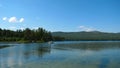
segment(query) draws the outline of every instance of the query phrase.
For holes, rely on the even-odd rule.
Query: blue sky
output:
[[[41,27],[45,28],[45,29],[53,32],[54,31],[74,32],[77,31],[94,31],[94,30],[106,32],[120,32],[120,0],[0,0],[0,28],[5,29],[10,29],[14,30],[19,29],[24,29],[28,27],[28,28],[35,29],[39,27]]]

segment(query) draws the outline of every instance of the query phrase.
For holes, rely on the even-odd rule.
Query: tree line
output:
[[[79,40],[84,41],[102,41],[100,40],[105,41],[103,40],[108,41],[110,40],[113,41],[116,40],[114,41],[119,40],[120,40],[120,33],[111,33],[103,32],[95,31],[91,32],[87,32],[81,31],[83,32],[53,32],[52,34],[53,36],[64,37],[65,40],[72,40],[70,41],[76,40],[81,41]]]
[[[21,41],[26,42],[24,41],[29,42],[45,42],[54,40],[54,37],[52,37],[51,32],[46,30],[42,28],[34,29],[33,30],[29,28],[27,28],[23,30],[16,30],[16,31],[5,29],[1,29],[0,27],[0,41]]]
[[[112,33],[96,32],[54,32],[50,33],[52,32],[46,30],[42,28],[34,29],[27,28],[23,30],[17,30],[15,31],[7,29],[1,29],[0,27],[0,41],[15,41],[19,42],[17,41],[22,42],[40,42],[55,41],[70,40],[92,40],[90,41],[95,40],[120,40],[120,33]]]

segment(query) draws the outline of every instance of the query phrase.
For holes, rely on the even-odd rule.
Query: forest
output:
[[[116,40],[120,40],[120,33],[115,33],[99,32],[100,31],[87,32],[81,31],[83,32],[51,32],[46,30],[42,28],[34,29],[27,28],[23,30],[17,30],[15,31],[7,29],[1,29],[0,27],[0,42],[10,42],[8,41],[12,42],[10,41],[17,42],[41,42],[56,41],[62,41],[66,40],[71,41],[69,40],[77,41],[75,40],[82,41],[90,41],[88,40],[93,41],[97,41],[101,40],[99,41],[103,40],[101,41],[106,40],[104,41],[108,40],[112,40],[112,41]]]
[[[0,29],[0,41],[4,42],[5,41],[10,41],[23,42],[45,42],[53,40],[53,38],[50,31],[48,31],[42,28],[35,29],[31,30],[30,28],[27,28],[23,30],[16,30],[16,31],[5,29]]]
[[[77,41],[75,40],[82,41],[115,41],[120,40],[120,33],[110,33],[106,32],[94,31],[88,32],[83,31],[79,32],[53,32],[52,35],[53,36],[63,37],[65,41],[66,40],[74,40]]]

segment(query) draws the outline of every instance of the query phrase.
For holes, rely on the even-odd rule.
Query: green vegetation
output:
[[[53,36],[53,40],[56,41],[64,41],[66,39],[63,37],[57,36]]]
[[[27,28],[23,30],[17,30],[15,31],[3,29],[0,29],[0,41],[5,42],[3,41],[8,42],[13,42],[11,41],[16,42],[41,42],[39,43],[43,42],[52,41],[56,41],[71,40],[87,41],[85,40],[89,41],[88,40],[92,41],[107,40],[120,40],[120,33],[108,33],[95,31],[91,32],[52,32],[52,33],[49,31],[44,30],[46,29],[41,28],[30,30],[32,29]]]
[[[96,40],[94,41],[105,40],[120,40],[120,33],[108,33],[95,31],[91,32],[87,32],[81,31],[83,32],[53,32],[52,35],[53,36],[63,37],[65,40],[78,40],[87,41],[85,40],[90,41],[88,40],[93,41]]]
[[[24,29],[26,30],[19,30],[15,31],[3,29],[0,29],[0,41],[5,42],[3,41],[7,42],[5,41],[9,42],[10,41],[23,42],[45,42],[53,40],[51,33],[51,32],[44,30],[46,29],[40,28],[39,28],[35,30],[36,29],[32,30],[28,28]]]

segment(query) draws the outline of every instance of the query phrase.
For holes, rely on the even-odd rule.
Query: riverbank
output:
[[[9,47],[9,45],[4,45],[6,46],[0,46],[0,49],[3,48]]]
[[[13,43],[45,43],[45,41],[30,41],[24,40],[20,40],[18,41],[0,41],[1,42],[5,42],[3,43],[7,42],[8,44],[8,42]]]

